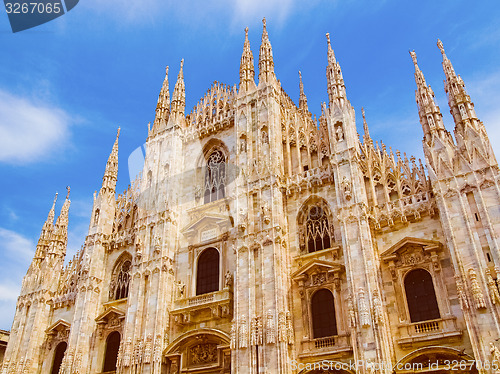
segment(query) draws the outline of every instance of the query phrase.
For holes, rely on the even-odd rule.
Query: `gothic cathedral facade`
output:
[[[341,69],[327,36],[327,100],[318,119],[310,113],[301,79],[299,106],[285,93],[275,75],[272,50],[264,20],[256,84],[253,56],[246,32],[240,67],[239,88],[215,82],[189,115],[185,113],[185,91],[182,61],[171,99],[167,73],[159,96],[154,123],[149,126],[143,171],[124,193],[115,195],[118,165],[118,134],[107,162],[101,188],[94,201],[88,233],[81,251],[65,265],[70,189],[56,222],[53,205],[42,230],[34,258],[23,281],[1,374],[49,374],[104,373],[137,374],[237,373],[241,374],[354,373],[497,373],[500,356],[500,173],[486,130],[476,113],[461,76],[457,75],[440,42],[448,101],[455,124],[454,137],[446,130],[432,91],[411,52],[415,67],[416,99],[423,132],[424,164],[372,141],[363,110],[364,134],[361,138],[355,126],[355,112],[348,99]]]

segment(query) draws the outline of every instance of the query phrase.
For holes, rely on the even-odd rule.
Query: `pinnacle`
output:
[[[410,54],[414,64],[416,68],[418,68],[417,59],[417,57],[415,51],[413,50],[414,51],[409,51]]]
[[[333,50],[331,46],[330,35],[329,33],[326,33],[327,42],[328,50],[328,63],[330,64],[334,64],[335,62],[335,55]]]
[[[445,52],[443,44],[441,40],[439,38],[437,41],[437,45],[443,55],[444,56],[445,56]]]
[[[367,142],[367,140],[371,139],[369,132],[368,126],[365,115],[365,111],[363,107],[361,109],[363,119],[364,137],[365,142]]]

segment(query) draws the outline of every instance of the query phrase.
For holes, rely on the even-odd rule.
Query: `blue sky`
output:
[[[0,329],[10,329],[21,281],[30,263],[40,231],[57,190],[64,198],[66,185],[71,185],[71,200],[68,256],[72,256],[82,245],[88,227],[93,191],[99,189],[106,161],[113,143],[117,127],[121,125],[118,191],[123,191],[129,183],[127,157],[146,140],[148,122],[154,120],[154,112],[166,65],[170,65],[170,89],[174,86],[181,58],[185,58],[184,71],[188,113],[215,80],[232,85],[239,82],[239,62],[243,46],[244,28],[248,25],[251,46],[257,64],[262,28],[261,19],[265,15],[273,49],[276,74],[287,93],[298,104],[298,70],[301,70],[310,111],[320,115],[320,103],[327,100],[325,71],[326,63],[326,32],[330,32],[336,56],[341,65],[349,99],[356,110],[358,129],[362,131],[360,108],[364,106],[372,137],[404,152],[422,157],[421,142],[422,134],[414,98],[414,69],[408,50],[415,49],[422,71],[435,92],[449,131],[453,126],[443,88],[444,76],[436,40],[441,39],[456,70],[464,79],[480,119],[484,121],[495,149],[500,155],[500,6],[497,1],[470,2],[462,1],[337,1],[257,0],[185,1],[145,0],[134,2],[122,0],[80,0],[78,6],[64,16],[34,29],[12,34],[6,13],[0,9],[0,224]]]

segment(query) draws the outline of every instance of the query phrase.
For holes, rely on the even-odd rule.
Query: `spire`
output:
[[[120,128],[119,126],[117,133],[115,141],[110,155],[107,162],[105,172],[103,177],[103,181],[100,193],[98,194],[104,193],[107,191],[114,195],[116,185],[118,169],[118,143],[120,132]]]
[[[337,105],[341,107],[343,106],[345,101],[347,101],[345,87],[341,70],[340,66],[336,60],[333,50],[331,46],[330,37],[329,33],[326,34],[328,49],[328,63],[326,71],[327,79],[327,87],[329,99],[329,106]]]
[[[51,252],[60,255],[65,255],[66,251],[68,235],[68,222],[69,208],[71,202],[69,198],[70,192],[70,188],[71,187],[67,186],[67,193],[65,201],[62,206],[61,211],[55,225],[55,229],[54,233],[53,242],[54,246],[51,245]]]
[[[299,86],[300,90],[299,103],[299,108],[306,112],[308,112],[307,98],[304,92],[304,87],[303,85],[301,72],[299,70],[299,82],[300,80]]]
[[[437,45],[441,52],[443,57],[443,61],[442,63],[445,76],[444,84],[448,99],[451,114],[452,114],[456,126],[455,131],[465,137],[465,130],[467,126],[471,126],[477,130],[481,129],[485,131],[483,124],[478,119],[475,112],[474,105],[470,97],[466,92],[465,85],[461,77],[455,73],[454,69],[451,62],[446,56],[443,44],[438,38]]]
[[[255,77],[253,53],[250,48],[250,45],[248,37],[248,26],[245,29],[245,38],[243,52],[241,57],[240,66],[240,90],[248,91],[251,88],[255,87],[254,75]]]
[[[332,64],[332,65],[336,63],[335,55],[333,50],[331,46],[330,36],[329,33],[326,33],[327,43],[328,48],[327,52],[328,58],[328,64]]]
[[[266,27],[266,20],[267,19],[263,18],[263,27],[262,40],[260,48],[259,59],[259,82],[271,82],[271,80],[276,79],[274,71],[274,64],[271,45],[269,39]]]
[[[51,209],[49,211],[48,216],[43,226],[37,245],[36,251],[35,258],[44,258],[44,253],[49,244],[50,240],[51,240],[54,229],[55,205],[58,197],[58,193],[56,192]]]
[[[365,115],[365,111],[363,107],[362,106],[361,111],[362,111],[363,123],[364,134],[363,139],[365,143],[373,143],[373,141],[370,136],[369,130]]]
[[[172,103],[171,114],[174,116],[180,116],[184,119],[185,111],[185,88],[183,70],[184,59],[181,60],[180,68],[172,97]]]
[[[434,93],[431,87],[426,82],[423,74],[418,65],[415,51],[409,51],[415,67],[415,79],[417,87],[416,94],[416,100],[419,112],[420,122],[422,126],[424,134],[424,140],[429,144],[433,136],[437,136],[444,140],[446,138],[452,139],[451,137],[445,128],[442,119],[442,115],[438,106],[435,101]]]
[[[167,65],[166,69],[166,73],[162,87],[159,96],[156,109],[156,113],[153,128],[154,131],[158,131],[162,128],[166,127],[166,123],[168,122],[168,118],[170,113],[170,98],[169,89],[168,74],[169,68]]]

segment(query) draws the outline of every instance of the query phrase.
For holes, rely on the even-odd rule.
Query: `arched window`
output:
[[[67,342],[61,342],[56,346],[52,367],[51,374],[58,374],[62,363],[67,346]]]
[[[204,187],[204,202],[207,203],[223,198],[225,195],[225,183],[226,179],[225,166],[225,158],[223,153],[221,150],[217,149],[210,154],[207,160]]]
[[[415,269],[408,273],[405,278],[404,283],[411,323],[441,318],[440,315],[435,292],[431,275],[426,270],[420,269]]]
[[[202,252],[198,260],[197,272],[196,295],[199,295],[220,290],[219,289],[219,252],[214,248],[208,248]]]
[[[120,343],[121,338],[119,332],[115,331],[108,335],[106,342],[106,346],[105,355],[104,359],[103,372],[107,372],[116,371],[117,367],[117,360]]]
[[[324,209],[319,205],[312,205],[308,207],[308,211],[305,228],[305,241],[309,253],[329,248],[331,247],[331,233],[327,215]]]
[[[313,294],[311,301],[311,309],[313,329],[313,339],[337,335],[337,331],[335,311],[334,300],[332,292],[326,289],[321,289]]]
[[[116,265],[112,275],[110,286],[109,296],[111,300],[117,300],[122,299],[128,297],[130,278],[131,261],[127,258]]]

